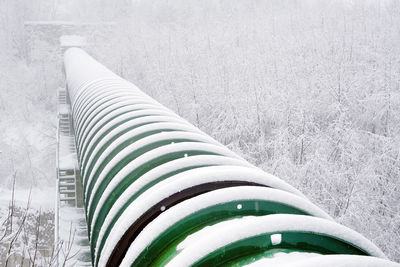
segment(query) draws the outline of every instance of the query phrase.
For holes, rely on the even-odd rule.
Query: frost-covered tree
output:
[[[399,138],[400,48],[397,44],[400,40],[400,7],[398,1],[310,1],[210,1],[156,1],[134,1],[128,16],[123,17],[115,35],[111,39],[114,48],[111,52],[108,45],[95,44],[91,49],[94,54],[118,73],[137,84],[151,95],[260,167],[286,180],[297,187],[341,222],[361,232],[382,247],[391,258],[400,260],[398,252],[392,249],[400,241],[399,224],[400,183]]]

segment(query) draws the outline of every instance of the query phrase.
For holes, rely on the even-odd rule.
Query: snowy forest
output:
[[[44,28],[34,31],[29,27],[34,22],[54,22],[89,23],[103,25],[97,30],[83,30],[79,33],[87,38],[85,50],[112,70],[258,167],[286,181],[298,189],[337,221],[361,233],[382,249],[391,260],[400,261],[400,0],[172,0],[63,1],[53,0],[0,0],[0,265],[12,266],[6,255],[12,255],[21,262],[28,259],[40,266],[52,266],[53,237],[55,185],[56,107],[56,89],[64,83],[62,76],[62,52],[59,46],[57,33]]]

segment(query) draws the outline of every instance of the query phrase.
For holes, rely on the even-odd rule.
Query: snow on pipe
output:
[[[255,167],[141,91],[137,87],[113,73],[80,49],[72,48],[65,52],[64,62],[67,85],[71,99],[74,128],[81,172],[93,266],[146,266],[150,265],[185,266],[205,266],[224,264],[252,265],[277,258],[294,259],[301,266],[316,264],[316,258],[330,257],[320,262],[350,263],[363,262],[369,266],[394,266],[376,246],[356,232],[334,222],[327,214],[305,198],[303,194],[282,180]],[[343,256],[322,256],[336,253]]]

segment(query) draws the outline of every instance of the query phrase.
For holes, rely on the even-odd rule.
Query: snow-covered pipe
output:
[[[358,233],[334,222],[329,215],[305,198],[303,194],[286,182],[255,167],[191,124],[141,91],[134,85],[118,76],[99,63],[81,49],[71,48],[65,52],[64,62],[67,84],[72,105],[72,114],[81,169],[84,199],[90,240],[93,266],[146,266],[150,265],[189,266],[232,264],[243,265],[266,261],[284,253],[290,260],[300,256],[299,264],[306,267],[308,259],[315,266],[317,258],[330,257],[321,255],[338,254],[332,261],[362,262],[371,266],[381,266],[385,263],[397,264],[375,258],[386,258],[382,251]]]

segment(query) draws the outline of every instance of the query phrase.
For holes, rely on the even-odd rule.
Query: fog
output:
[[[400,242],[400,135],[400,2],[395,0],[376,1],[312,0],[254,0],[246,1],[214,0],[58,1],[0,0],[0,151],[0,193],[8,196],[15,178],[17,190],[28,191],[31,187],[48,192],[55,192],[56,89],[64,84],[62,70],[62,52],[58,40],[63,31],[54,30],[60,22],[74,22],[75,26],[65,30],[69,35],[75,32],[88,40],[84,49],[105,65],[255,165],[289,182],[341,223],[360,232],[380,247],[392,260],[400,261],[398,246]],[[43,195],[32,195],[32,201],[42,203]],[[37,26],[37,21],[56,25],[52,27]],[[54,201],[54,196],[48,196],[49,202]]]

